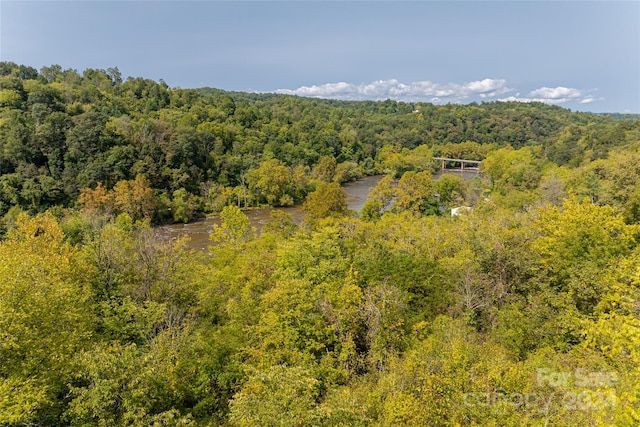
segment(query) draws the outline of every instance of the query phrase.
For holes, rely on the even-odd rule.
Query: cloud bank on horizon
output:
[[[559,86],[554,88],[543,87],[530,91],[526,96],[522,96],[517,90],[508,86],[505,79],[486,79],[462,83],[437,83],[429,81],[421,81],[405,84],[395,79],[385,80],[379,80],[366,84],[357,84],[342,82],[308,86],[302,86],[296,89],[277,89],[275,93],[309,97],[345,100],[382,100],[389,99],[408,102],[430,102],[435,104],[448,103],[459,103],[470,102],[477,99],[484,101],[500,101],[541,102],[549,104],[561,104],[569,102],[575,102],[579,104],[588,104],[593,102],[597,99],[591,95],[592,90],[584,90]],[[514,91],[515,95],[505,96]]]

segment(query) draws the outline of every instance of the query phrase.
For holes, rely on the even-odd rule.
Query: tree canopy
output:
[[[494,425],[507,426],[638,425],[640,421],[640,353],[638,299],[640,295],[640,120],[575,112],[541,104],[497,103],[440,106],[394,102],[348,102],[273,95],[169,88],[165,83],[139,78],[123,79],[117,68],[79,72],[52,65],[41,70],[4,62],[0,69],[0,426],[218,426],[289,426]],[[201,213],[216,211],[220,217],[205,251],[187,250],[187,238],[169,240],[150,224],[161,221],[188,221]],[[384,173],[360,212],[349,212],[341,183],[371,173]],[[286,206],[302,202],[307,218],[300,224],[278,209],[258,234],[242,208],[264,205]],[[481,174],[470,181],[438,172],[433,156],[479,159]],[[450,216],[451,208],[465,206],[465,214]]]
[[[133,216],[150,216],[154,222],[187,221],[204,213],[218,212],[230,202],[242,207],[265,205],[286,206],[299,202],[321,182],[344,182],[375,173],[389,173],[399,178],[405,171],[434,171],[430,156],[459,157],[482,160],[497,148],[516,150],[492,155],[485,168],[498,188],[536,186],[540,160],[575,167],[606,157],[611,150],[633,141],[638,132],[638,121],[624,117],[579,113],[539,103],[496,102],[466,105],[392,102],[356,102],[310,99],[282,95],[227,92],[210,88],[196,89],[171,88],[165,83],[137,77],[124,79],[116,67],[78,71],[54,65],[37,70],[10,62],[0,63],[0,216],[16,205],[34,214],[55,206],[72,207],[100,186],[120,194],[120,203],[126,203],[127,186],[144,176],[154,200]],[[508,179],[499,175],[505,171],[511,163]],[[114,212],[130,209],[116,206]],[[518,150],[528,146],[529,152]]]

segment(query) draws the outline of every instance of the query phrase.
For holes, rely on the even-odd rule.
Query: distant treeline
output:
[[[540,147],[543,158],[557,164],[580,165],[586,161],[606,157],[610,148],[627,143],[626,134],[640,125],[623,117],[580,113],[540,103],[493,102],[480,104],[436,106],[428,103],[316,100],[283,95],[230,92],[209,88],[195,89],[170,88],[165,82],[139,78],[123,79],[117,68],[88,69],[81,73],[55,65],[37,70],[31,67],[2,61],[0,71],[0,216],[14,206],[35,214],[54,206],[72,207],[104,194],[107,199],[92,208],[120,212],[135,192],[151,196],[151,203],[143,213],[155,222],[186,221],[205,212],[214,212],[233,202],[240,205],[290,205],[300,201],[321,182],[345,182],[366,174],[391,173],[397,175],[416,167],[406,160],[408,150],[426,146],[421,156],[461,156],[482,161],[488,151],[501,147]]]

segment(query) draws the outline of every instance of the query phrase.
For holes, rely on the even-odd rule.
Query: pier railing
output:
[[[441,162],[441,170],[457,170],[466,171],[479,172],[479,166],[481,161],[461,159],[448,158],[440,157],[434,157],[433,159]],[[453,167],[447,167],[447,166],[453,162]],[[459,163],[460,167],[456,167]]]

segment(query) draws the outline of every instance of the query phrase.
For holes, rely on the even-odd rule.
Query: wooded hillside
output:
[[[269,205],[284,206],[299,202],[321,181],[346,182],[364,174],[391,173],[398,176],[404,171],[416,168],[407,152],[418,147],[428,148],[431,155],[482,160],[488,151],[501,147],[528,148],[545,161],[574,167],[607,156],[611,148],[632,142],[637,130],[637,121],[617,120],[613,117],[573,112],[544,104],[498,103],[441,106],[396,102],[347,102],[307,99],[281,95],[232,93],[211,89],[171,89],[166,83],[133,77],[124,81],[117,68],[105,70],[88,69],[81,73],[55,65],[39,70],[6,62],[0,64],[0,216],[15,206],[35,214],[53,206],[72,207],[89,203],[89,208],[128,213],[136,219],[141,215],[156,222],[187,221],[204,213],[216,212],[240,198],[243,206]],[[144,206],[139,213],[126,208],[132,203]],[[147,194],[132,202],[132,193]],[[98,207],[91,204],[102,197]]]
[[[0,426],[426,426],[632,426],[640,424],[640,124],[636,117],[613,117],[574,112],[541,104],[501,103],[438,106],[392,102],[342,102],[275,95],[230,93],[212,89],[186,90],[139,78],[123,80],[116,69],[77,72],[54,66],[40,70],[3,62],[0,66],[0,193],[3,233],[0,243]],[[183,241],[163,241],[151,226],[151,221],[184,220],[218,210],[222,224],[213,231],[208,252],[187,251]],[[238,205],[285,205],[302,201],[308,218],[300,225],[278,209],[258,236]],[[371,173],[385,173],[360,213],[348,212],[340,182]],[[447,174],[433,181],[434,155],[481,160],[482,176],[468,181]],[[471,207],[458,217],[448,214],[456,206]]]

